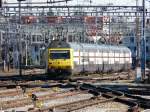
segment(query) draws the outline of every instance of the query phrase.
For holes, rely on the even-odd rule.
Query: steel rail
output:
[[[105,87],[97,87],[98,90],[103,93],[103,92],[106,93],[109,92],[107,93],[111,92],[119,94],[124,94],[124,97],[119,97],[121,98],[117,97],[118,102],[119,101],[124,102],[127,104],[129,104],[133,106],[133,109],[140,107],[148,109],[150,106],[150,99],[144,98],[143,97],[131,94],[126,91],[116,90],[113,88],[111,90],[110,86],[109,88]],[[127,100],[126,98],[129,98],[133,100],[131,101]],[[150,92],[148,91],[147,91],[148,93]],[[107,94],[103,94],[105,95]]]
[[[64,112],[70,112],[76,110],[77,110],[88,107],[88,106],[97,105],[100,103],[103,103],[115,100],[125,103],[129,103],[127,104],[131,106],[130,107],[129,109],[133,111],[131,112],[138,112],[137,110],[138,106],[137,103],[136,103],[122,99],[120,98],[124,97],[124,93],[119,91],[112,90],[108,88],[98,88],[94,86],[88,84],[84,84],[82,85],[76,85],[78,89],[89,91],[94,93],[95,95],[95,92],[97,96],[89,99],[77,101],[76,102],[61,104],[62,105],[51,106],[44,108],[33,110],[29,111],[31,112],[35,112],[48,111],[55,111],[60,110]],[[108,98],[104,100],[99,100],[99,96],[100,97],[102,96]],[[95,100],[95,102],[91,102],[93,101]],[[97,94],[99,93],[100,95]]]
[[[114,96],[117,97],[113,100],[121,103],[123,103],[130,106],[128,110],[128,111],[135,112],[139,112],[138,109],[139,106],[137,102],[131,101],[129,101],[125,99],[124,100],[125,96],[124,92],[114,90],[110,88],[104,87],[98,87],[91,84],[85,84],[83,85],[85,90],[85,88],[90,88],[95,90],[96,88],[97,91],[102,93],[102,97],[103,96],[107,98],[113,98]]]
[[[32,92],[27,92],[23,93],[25,94],[29,97],[24,97],[19,99],[15,99],[6,101],[0,101],[0,105],[1,103],[0,108],[3,109],[14,108],[26,105],[34,104],[32,103],[38,101],[42,102],[48,100],[58,99],[61,98],[70,96],[75,95],[81,94],[82,93],[86,93],[86,91],[75,91],[71,90],[69,91],[61,92],[51,93],[43,95],[38,96],[34,93],[31,91]],[[40,92],[39,90],[38,92]],[[33,97],[34,95],[34,99]],[[36,96],[36,100],[35,98]]]
[[[88,106],[97,105],[100,103],[103,103],[111,101],[115,99],[117,97],[115,97],[108,99],[102,99],[101,93],[97,92],[95,89],[80,87],[79,88],[77,84],[76,87],[76,88],[81,90],[84,91],[88,91],[86,92],[91,93],[95,95],[94,97],[87,99],[73,102],[69,103],[62,104],[53,106],[49,106],[49,107],[39,109],[28,111],[31,112],[39,112],[44,111],[48,111],[52,110],[51,111],[59,109],[58,110],[60,110],[60,109],[63,110],[65,112],[69,112],[77,110],[88,107]]]

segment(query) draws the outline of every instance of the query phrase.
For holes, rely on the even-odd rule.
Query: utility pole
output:
[[[22,51],[21,53],[22,49],[21,45],[22,47],[21,42],[21,35],[19,34],[19,75],[22,76],[22,53],[21,55]],[[19,7],[18,5],[19,9],[19,32],[18,33],[20,33],[21,19],[21,2],[26,0],[17,0],[19,4],[18,3]]]
[[[140,24],[139,23],[138,10],[138,0],[136,0],[136,7],[137,5],[136,10],[136,52],[137,50],[136,55],[136,64],[135,62],[136,66],[136,79],[138,82],[140,78],[141,80],[141,69],[140,64],[141,66],[140,59],[140,35],[139,26]]]
[[[141,51],[142,49],[141,56],[141,66],[142,78],[142,82],[145,78],[145,74],[146,60],[146,47],[145,34],[145,0],[142,0],[143,7],[143,11],[142,22],[142,41],[141,39],[142,43],[142,47]]]

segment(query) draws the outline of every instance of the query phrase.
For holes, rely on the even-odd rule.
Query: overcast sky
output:
[[[95,5],[103,4],[104,6],[104,4],[113,3],[115,5],[136,5],[136,0],[92,0],[92,4]],[[72,5],[79,4],[84,4],[85,5],[90,3],[87,1],[91,1],[89,0],[74,0],[71,2],[68,3],[70,4],[74,4]],[[48,0],[33,0],[31,1],[33,2],[45,2]],[[15,2],[18,0],[2,0],[4,1],[11,2]],[[139,0],[139,2],[140,6],[142,2],[140,1],[142,0]],[[25,1],[30,1],[32,0],[27,0]],[[148,4],[147,1],[146,4]]]

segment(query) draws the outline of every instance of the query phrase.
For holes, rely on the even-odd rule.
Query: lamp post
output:
[[[141,68],[140,65],[141,67],[140,54],[140,47],[141,49],[140,42],[140,35],[139,26],[139,22],[138,9],[139,11],[138,6],[138,0],[136,0],[136,49],[137,47],[136,51],[137,49],[136,54],[136,80],[139,81],[141,80]]]
[[[145,74],[146,60],[146,47],[145,34],[145,0],[142,0],[143,10],[142,23],[142,41],[141,39],[142,43],[142,47],[141,58],[141,68],[142,76],[142,80],[146,79],[145,78]]]
[[[22,48],[21,45],[22,47],[21,42],[21,35],[19,33],[20,38],[19,36],[19,75],[22,76],[22,66],[21,68],[22,60],[22,56],[21,52]],[[19,26],[20,26],[21,22],[21,2],[26,0],[17,0],[19,4],[18,3],[19,7],[18,5],[19,9]],[[19,31],[20,31],[20,30],[19,29]],[[20,28],[20,27],[19,27],[19,28]]]

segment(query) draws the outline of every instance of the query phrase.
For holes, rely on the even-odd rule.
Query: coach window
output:
[[[147,45],[146,47],[146,51],[148,54],[149,50],[149,47]]]
[[[121,53],[117,50],[115,50],[115,63],[119,63],[119,58],[120,60],[119,53]]]
[[[134,52],[136,52],[136,47],[134,47]]]
[[[107,62],[108,64],[108,51],[109,50],[105,49],[103,51],[103,60]]]
[[[36,36],[34,34],[32,37],[32,42],[35,42],[36,40]]]
[[[130,37],[130,42],[133,43],[134,43],[134,38],[132,37]]]

